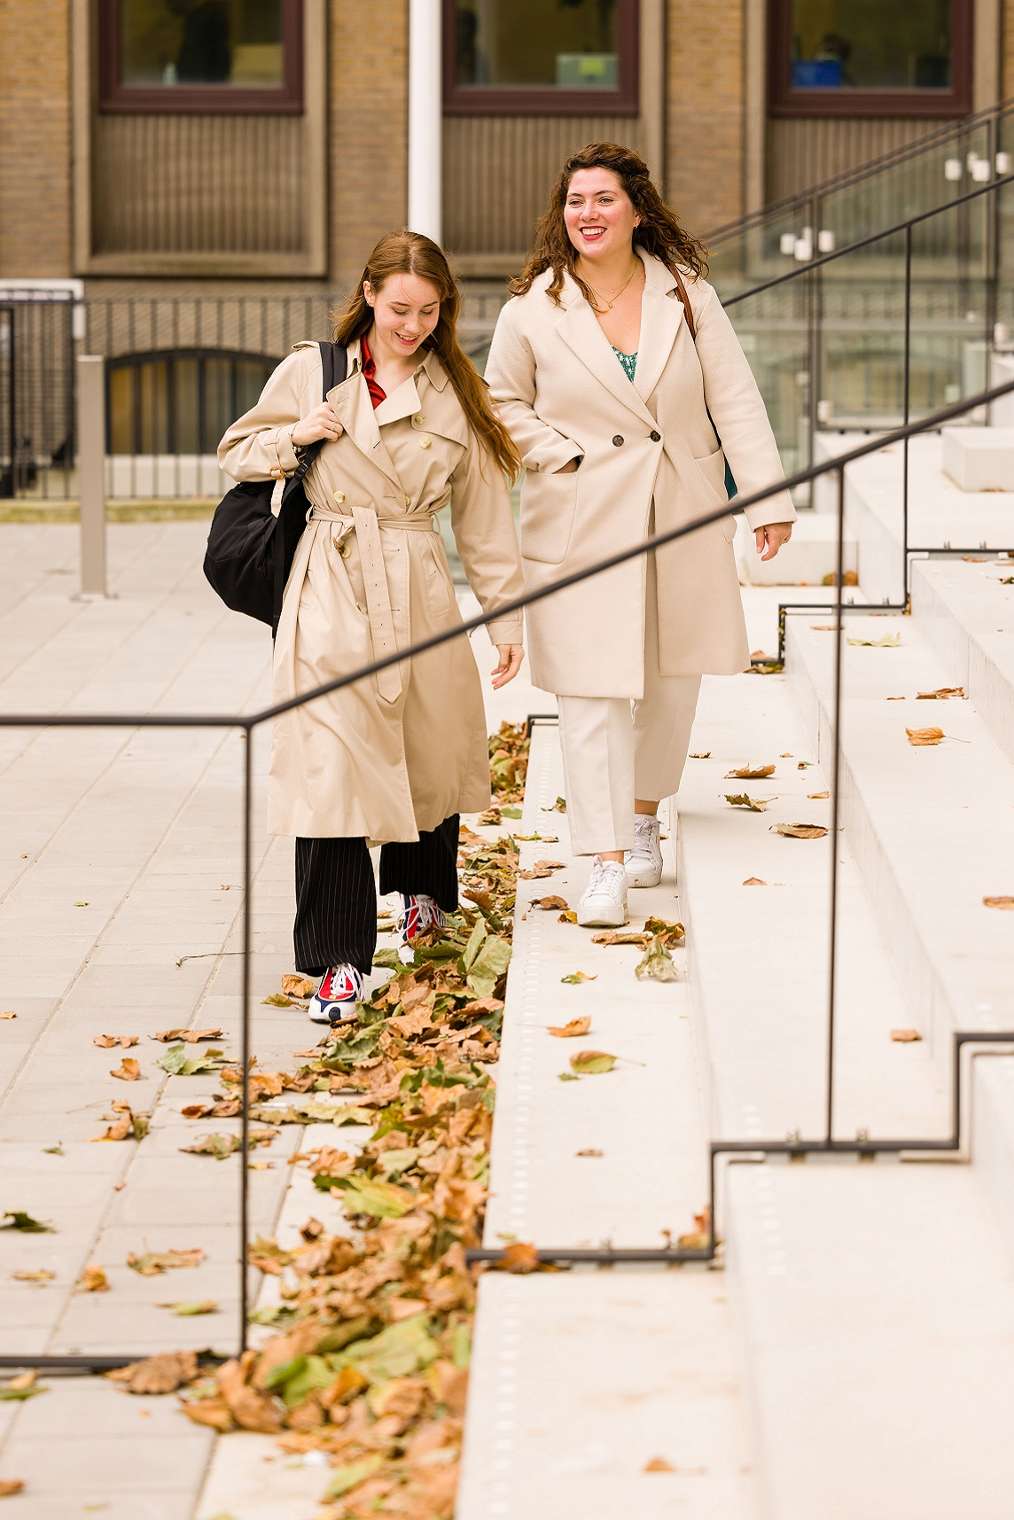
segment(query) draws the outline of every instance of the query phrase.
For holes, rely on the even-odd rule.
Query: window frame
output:
[[[640,111],[640,0],[617,0],[618,86],[616,90],[539,87],[504,87],[496,85],[459,85],[456,79],[456,24],[457,0],[443,0],[443,112],[445,116],[569,116],[600,115],[637,116]]]
[[[128,86],[121,81],[120,20],[121,0],[98,0],[99,113],[104,114],[303,114],[303,0],[282,0],[282,83],[276,87],[262,88],[183,84],[170,87]]]
[[[829,118],[868,117],[936,118],[961,117],[971,113],[973,102],[974,0],[951,0],[952,80],[949,90],[926,88],[873,90],[850,87],[842,90],[798,88],[791,85],[790,55],[793,0],[769,0],[768,53],[768,117],[790,118],[817,117]]]

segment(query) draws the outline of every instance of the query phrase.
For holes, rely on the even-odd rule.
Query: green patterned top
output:
[[[629,381],[633,383],[635,376],[637,360],[638,356],[636,352],[632,354],[625,354],[613,345],[611,345],[613,351],[620,363]]]

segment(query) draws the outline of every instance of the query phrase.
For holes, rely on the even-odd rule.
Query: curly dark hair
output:
[[[554,275],[546,293],[559,306],[565,270],[570,273],[591,305],[593,295],[576,271],[577,253],[569,238],[564,221],[564,209],[572,176],[579,170],[601,167],[615,173],[641,219],[634,232],[633,245],[660,259],[673,274],[678,266],[696,278],[707,274],[707,248],[681,225],[674,213],[666,206],[650,178],[648,167],[635,151],[613,143],[590,143],[567,160],[552,191],[549,207],[537,223],[533,246],[522,272],[510,282],[511,295],[525,295],[538,275],[551,268]]]

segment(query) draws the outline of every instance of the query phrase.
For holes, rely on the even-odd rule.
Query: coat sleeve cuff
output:
[[[561,437],[559,443],[537,451],[535,455],[530,457],[529,468],[533,468],[542,473],[554,473],[573,459],[582,460],[585,453],[578,444]]]
[[[494,620],[486,626],[491,643],[496,646],[509,644],[520,645],[523,641],[523,618],[521,614],[517,614]]]
[[[275,448],[278,460],[278,466],[283,475],[290,475],[295,472],[298,467],[299,463],[292,444],[292,434],[295,424],[278,428],[275,441]]]
[[[745,510],[742,514],[751,530],[777,523],[794,522],[798,519],[789,492],[784,492]]]

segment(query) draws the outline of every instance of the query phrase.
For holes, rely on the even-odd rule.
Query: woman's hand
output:
[[[571,473],[577,470],[580,461],[575,457],[570,460],[553,473]]]
[[[330,441],[338,438],[343,430],[330,403],[324,401],[296,424],[292,431],[291,440],[294,447],[303,447],[322,439]]]
[[[496,646],[499,658],[499,662],[492,672],[492,684],[494,689],[498,689],[508,683],[517,675],[522,663],[524,651],[521,645],[508,644]]]
[[[774,558],[783,544],[787,542],[791,536],[793,525],[790,521],[765,525],[755,530],[756,549],[762,561],[768,561]]]

